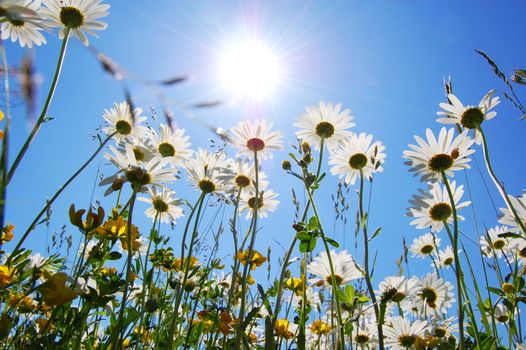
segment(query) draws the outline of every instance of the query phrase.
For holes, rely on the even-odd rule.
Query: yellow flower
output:
[[[16,293],[9,296],[8,305],[13,308],[16,307],[18,308],[19,312],[24,313],[33,312],[36,307],[37,306],[35,301],[29,296],[18,293]]]
[[[95,232],[101,236],[101,237],[109,239],[113,241],[120,240],[123,249],[128,250],[128,239],[127,234],[128,222],[121,217],[119,217],[115,220],[109,220],[103,225],[96,228]],[[139,236],[139,232],[138,227],[132,224],[131,227],[131,232],[132,250],[135,251],[139,249],[141,245],[140,241],[138,240]]]
[[[253,270],[262,265],[267,259],[261,253],[256,250],[253,250],[251,259],[250,260],[250,269]],[[238,252],[237,257],[243,265],[246,265],[248,256],[248,250],[244,250],[246,251]]]
[[[4,119],[4,114],[1,110],[0,113],[0,121]],[[1,129],[0,131],[0,139],[3,139],[4,137],[4,133]]]
[[[101,270],[101,275],[104,277],[108,277],[116,274],[117,273],[117,269],[114,267],[103,267]]]
[[[289,321],[286,319],[278,319],[280,320],[276,320],[275,329],[277,335],[284,338],[289,339],[293,337],[294,335],[289,329]]]
[[[303,278],[291,277],[285,281],[285,288],[294,291],[294,293],[298,296],[302,295],[303,289]]]
[[[186,259],[183,259],[182,264],[181,261],[179,258],[175,258],[173,262],[172,263],[173,268],[178,272],[182,271],[182,267],[183,269],[186,265]],[[190,258],[190,263],[189,268],[192,268],[196,266],[199,259],[193,256],[191,257]]]
[[[40,317],[42,318],[39,318],[35,321],[38,326],[39,332],[40,333],[46,331],[46,332],[52,330],[53,328],[52,324],[49,324],[48,326],[49,320],[45,318]]]
[[[320,335],[324,335],[328,334],[331,330],[331,327],[326,323],[320,320],[315,320],[310,327],[311,331],[315,334],[319,336]]]
[[[13,232],[14,228],[15,227],[11,224],[9,224],[5,227],[4,227],[0,236],[0,244],[3,244],[12,240],[14,236]]]
[[[53,306],[59,306],[69,302],[73,300],[78,297],[78,293],[66,286],[66,282],[68,277],[65,273],[60,272],[53,275],[44,283],[38,287],[38,290],[42,296],[46,304]]]
[[[4,286],[10,283],[13,277],[14,273],[14,269],[9,266],[5,265],[0,265],[0,286]]]

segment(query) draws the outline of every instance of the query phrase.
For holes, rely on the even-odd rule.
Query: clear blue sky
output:
[[[295,143],[292,124],[306,105],[315,104],[320,100],[339,102],[352,109],[356,124],[354,131],[371,133],[387,146],[385,172],[376,177],[370,216],[371,230],[381,225],[384,231],[371,247],[379,252],[377,284],[383,276],[396,272],[394,261],[401,253],[401,236],[409,242],[424,232],[411,227],[405,213],[409,198],[423,185],[408,172],[400,155],[416,134],[422,135],[428,126],[436,131],[441,127],[435,121],[439,103],[444,101],[442,77],[452,76],[455,91],[464,103],[476,104],[489,89],[503,90],[505,85],[493,75],[486,62],[473,51],[479,47],[496,60],[504,72],[509,73],[523,63],[526,56],[524,16],[526,5],[523,1],[508,1],[504,4],[493,1],[241,1],[129,1],[112,1],[107,31],[100,32],[100,39],[90,38],[90,43],[134,74],[153,80],[188,74],[193,77],[188,83],[163,90],[175,105],[228,98],[214,79],[221,50],[233,40],[246,36],[264,41],[280,54],[286,81],[272,97],[256,106],[241,102],[193,112],[194,120],[176,109],[177,125],[188,130],[193,147],[206,147],[211,134],[198,123],[197,119],[227,128],[246,117],[256,115],[275,121],[276,127],[284,131],[288,145]],[[66,58],[61,80],[49,113],[55,119],[42,128],[9,188],[7,219],[16,225],[18,234],[27,226],[48,197],[97,147],[89,136],[102,122],[102,110],[123,99],[119,85],[101,72],[98,62],[77,40],[72,40]],[[498,117],[485,124],[496,171],[510,193],[519,194],[524,188],[524,158],[526,121],[518,121],[519,113],[504,100],[497,109]],[[271,187],[280,193],[279,211],[262,222],[257,248],[263,252],[271,244],[274,258],[284,255],[276,241],[286,248],[292,238],[291,186],[301,193],[301,185],[281,171],[280,164],[288,152],[281,152],[262,166],[270,176]],[[71,202],[85,208],[89,202],[98,165],[106,175],[115,170],[100,157],[66,192],[54,206],[50,232],[59,231],[64,223],[75,238],[79,235],[67,220],[67,208]],[[479,227],[497,225],[496,216],[474,163],[469,175]],[[37,69],[44,79],[39,92],[41,101],[49,85],[60,44],[58,38],[47,34],[49,44],[33,51]],[[328,227],[333,227],[331,195],[336,191],[336,179],[329,175],[317,197]],[[30,130],[23,107],[13,108],[13,149],[18,149]],[[150,105],[161,114],[159,101],[150,89],[131,83],[134,100],[149,114]],[[28,247],[43,251],[47,233],[45,227],[39,227],[28,242]],[[352,254],[356,197],[353,191],[346,242]],[[184,179],[173,186],[180,195],[194,201],[197,195]],[[475,237],[471,208],[462,211],[469,222],[460,226],[470,237]],[[16,64],[24,50],[7,43],[10,64]],[[225,247],[220,256],[231,253],[231,239],[228,232],[222,237]],[[427,261],[417,266],[413,263],[413,274],[431,271]],[[491,186],[491,194],[499,207],[505,206]],[[481,154],[478,149],[475,156],[486,179]],[[150,226],[145,219],[138,222],[145,233]],[[93,198],[101,199],[103,190],[96,187]],[[178,243],[182,229],[180,224],[174,232]],[[343,230],[337,229],[335,238],[342,242]],[[143,212],[146,206],[140,202],[136,208]],[[457,180],[465,182],[461,173]]]

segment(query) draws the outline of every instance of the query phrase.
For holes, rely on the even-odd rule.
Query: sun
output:
[[[279,61],[276,55],[269,48],[259,41],[249,41],[239,45],[233,46],[225,50],[221,57],[220,68],[220,79],[224,87],[237,97],[246,97],[257,101],[261,101],[276,89],[280,82],[280,70]]]

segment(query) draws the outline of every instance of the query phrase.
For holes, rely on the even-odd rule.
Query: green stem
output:
[[[458,308],[459,328],[460,346],[460,350],[466,349],[465,345],[464,332],[464,322],[462,288],[462,272],[459,255],[458,254],[458,240],[459,236],[458,229],[458,220],[457,211],[454,198],[449,184],[449,181],[444,171],[441,172],[442,179],[446,187],[451,205],[454,224],[454,230],[452,236],[452,242],[454,255],[455,265],[455,272],[457,288],[457,294],[458,298],[457,302]],[[446,221],[444,221],[444,225],[450,234],[448,225]]]
[[[69,38],[70,34],[70,30],[66,28],[59,55],[59,57],[52,82],[46,99],[43,107],[39,117],[32,130],[18,154],[9,171],[6,182],[5,181],[6,186],[11,180],[18,166],[25,154],[35,136],[44,122],[58,82],[62,68]]]
[[[129,287],[131,274],[133,253],[132,230],[132,222],[133,210],[137,193],[139,189],[140,185],[135,185],[133,191],[131,198],[126,233],[127,237],[128,253],[126,264],[125,282],[122,300],[118,318],[117,327],[112,332],[112,337],[114,333],[116,335],[113,343],[113,347],[115,350],[120,343],[122,336],[125,332],[125,327],[123,327],[123,321],[126,308],[126,304],[128,296]]]
[[[245,315],[246,299],[245,297],[247,292],[247,279],[250,268],[252,256],[254,249],[257,227],[257,222],[259,206],[259,167],[257,155],[257,151],[254,151],[255,183],[255,209],[253,209],[253,224],[251,237],[249,245],[246,263],[243,270],[242,281],[241,303],[238,318],[238,323],[236,331],[236,340],[235,349],[239,350],[244,332],[243,325]]]
[[[362,227],[364,243],[364,266],[365,278],[368,290],[372,301],[376,319],[377,319],[377,324],[379,344],[379,349],[384,350],[383,328],[379,318],[379,310],[374,290],[371,279],[369,265],[369,245],[368,247],[369,240],[367,230],[367,224],[364,219],[365,214],[363,208],[363,193],[364,181],[363,172],[360,168],[360,179],[359,202],[360,226]]]
[[[9,70],[6,51],[4,47],[0,45],[0,49],[2,53],[2,57],[4,77],[5,101],[5,119],[4,134],[2,142],[2,149],[0,161],[0,211],[0,230],[4,229],[5,211],[5,205],[7,186],[7,177],[8,155],[9,138],[10,116],[10,95]]]
[[[175,330],[177,323],[179,308],[182,298],[184,291],[184,287],[186,283],[188,277],[188,273],[190,268],[191,259],[193,248],[196,239],[197,231],[197,226],[198,226],[202,208],[206,194],[207,193],[202,192],[199,198],[197,207],[198,207],[195,220],[190,243],[188,251],[188,258],[184,260],[184,252],[182,252],[182,258],[180,262],[181,266],[184,262],[184,273],[183,278],[180,282],[178,286],[177,294],[174,305],[174,315],[172,316],[172,320],[169,333],[168,345],[168,349],[172,350]],[[186,236],[188,225],[191,218],[190,215],[183,237],[187,237]],[[195,209],[195,205],[192,212],[192,215]],[[185,242],[183,241],[183,247]]]
[[[103,141],[92,155],[58,190],[51,198],[42,209],[30,225],[26,230],[17,244],[13,251],[12,256],[15,256],[28,236],[37,225],[42,217],[48,210],[54,202],[60,195],[79,174],[85,169],[104,147],[108,141],[112,138],[114,134],[111,134]]]
[[[522,221],[513,205],[510,200],[503,186],[495,174],[490,161],[489,152],[487,143],[485,135],[480,125],[478,125],[477,128],[478,131],[481,135],[483,143],[484,157],[487,169],[494,183],[499,191],[500,195],[502,196],[505,201],[508,208],[512,213],[517,223],[520,227],[523,233],[526,235],[526,229],[525,225]]]

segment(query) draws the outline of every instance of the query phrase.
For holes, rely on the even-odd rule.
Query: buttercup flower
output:
[[[410,202],[414,206],[408,209],[407,215],[416,218],[410,223],[420,229],[424,229],[431,228],[431,232],[440,232],[444,226],[444,222],[450,223],[453,222],[453,212],[446,186],[441,186],[438,182],[431,185],[429,192],[421,190],[419,195],[414,195]],[[457,212],[457,216],[459,220],[464,220],[464,216],[458,215],[458,210],[471,204],[471,201],[460,202],[464,192],[462,184],[457,187],[454,180],[450,185]]]
[[[254,157],[254,152],[257,152],[258,159],[264,160],[267,159],[272,159],[272,151],[281,150],[283,149],[281,132],[275,130],[271,130],[273,123],[261,118],[260,120],[253,120],[243,121],[231,129],[233,146],[239,149],[238,156],[246,156],[250,158]]]
[[[384,152],[385,147],[381,142],[377,141],[371,144],[373,136],[361,133],[358,135],[354,134],[342,141],[342,145],[334,150],[330,157],[329,164],[334,166],[330,169],[332,174],[337,175],[344,179],[347,184],[354,185],[361,172],[364,177],[371,178],[373,173],[383,171],[382,165],[386,156]]]
[[[34,44],[38,46],[42,44],[46,44],[47,42],[45,38],[40,31],[43,29],[42,21],[36,14],[40,9],[41,1],[39,0],[18,0],[20,1],[17,5],[35,13],[35,16],[30,17],[26,19],[26,16],[22,16],[6,17],[7,21],[3,22],[0,28],[1,38],[3,40],[10,38],[12,42],[18,41],[21,47],[25,47],[32,48]]]
[[[60,39],[63,39],[67,30],[79,38],[83,44],[87,46],[89,42],[84,32],[88,33],[96,37],[97,35],[95,31],[106,29],[107,24],[97,19],[107,16],[110,5],[106,4],[102,4],[102,0],[43,0],[43,3],[46,7],[42,9],[41,13],[49,19],[48,25],[52,27],[57,27],[61,28],[59,34]]]
[[[442,172],[451,177],[454,176],[454,171],[470,168],[469,164],[470,158],[467,157],[475,152],[470,148],[474,141],[468,137],[466,131],[455,137],[455,132],[454,128],[447,130],[443,127],[440,132],[437,140],[430,128],[426,130],[426,134],[427,142],[418,136],[414,136],[418,145],[409,145],[410,150],[403,151],[403,158],[408,159],[406,163],[416,175],[421,175],[421,181],[436,181],[441,178]]]
[[[318,106],[305,106],[305,112],[294,122],[294,126],[300,129],[295,134],[299,139],[312,145],[319,151],[321,140],[323,137],[325,146],[330,150],[334,149],[344,138],[352,135],[352,131],[347,130],[355,126],[350,109],[341,110],[341,104],[324,103],[324,101],[320,101]]]
[[[482,138],[480,134],[476,129],[483,121],[492,119],[498,114],[494,111],[489,112],[500,103],[499,97],[494,97],[495,90],[490,90],[481,100],[478,106],[463,105],[459,99],[454,94],[448,94],[449,103],[440,103],[440,107],[444,110],[436,113],[440,115],[444,117],[436,119],[439,123],[448,124],[461,124],[466,129],[474,129],[474,137],[477,144],[481,144]]]

